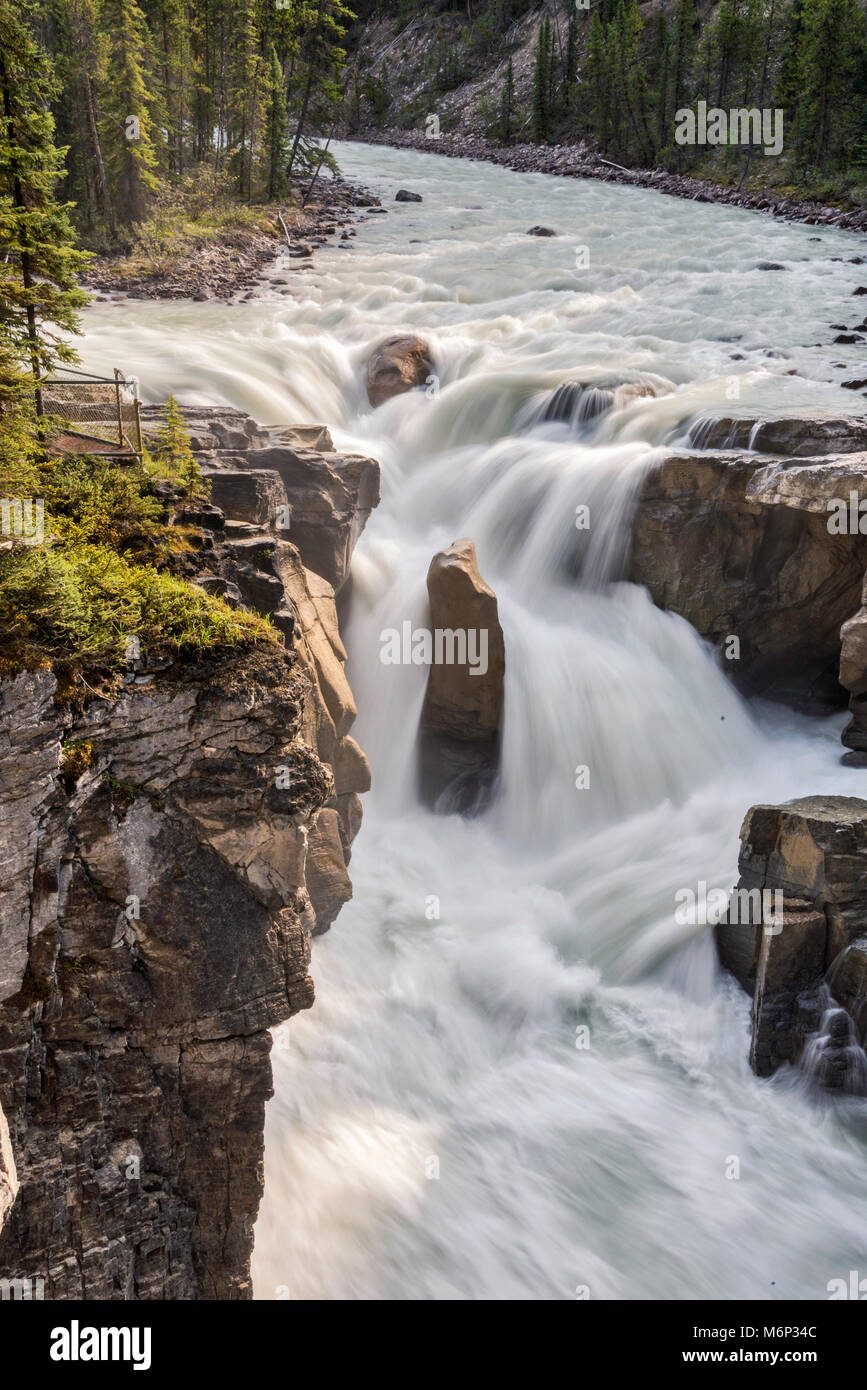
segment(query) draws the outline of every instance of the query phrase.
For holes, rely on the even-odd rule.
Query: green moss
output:
[[[65,692],[76,692],[78,671],[102,685],[113,681],[117,693],[120,672],[130,668],[129,639],[138,638],[138,656],[151,650],[196,656],[212,650],[240,648],[279,640],[269,623],[255,615],[231,609],[223,600],[172,574],[180,559],[201,544],[201,532],[172,524],[170,505],[157,494],[157,483],[168,480],[174,497],[198,498],[207,491],[176,404],[171,398],[153,457],[125,465],[87,455],[35,460],[13,480],[16,485],[8,495],[42,499],[45,509],[44,540],[38,545],[17,544],[0,555],[0,675],[38,666],[55,666]]]
[[[102,545],[74,543],[62,546],[18,547],[0,557],[0,641],[7,662],[19,667],[33,666],[46,657],[106,673],[126,667],[129,638],[138,637],[142,652],[154,646],[194,654],[217,648],[231,648],[278,639],[269,625],[253,614],[233,610],[221,600],[169,574],[136,563]]]
[[[60,762],[60,771],[61,779],[67,792],[71,793],[83,773],[92,765],[94,754],[94,745],[88,740],[78,740],[62,744]]]

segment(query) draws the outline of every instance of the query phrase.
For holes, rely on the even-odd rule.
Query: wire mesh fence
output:
[[[116,370],[113,378],[105,378],[67,370],[62,374],[43,379],[40,383],[41,414],[53,417],[56,423],[52,438],[56,447],[63,452],[92,452],[114,457],[142,456],[142,438],[137,380],[128,378]]]

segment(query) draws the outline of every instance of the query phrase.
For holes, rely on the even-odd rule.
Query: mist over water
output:
[[[350,251],[320,250],[313,269],[291,274],[292,298],[273,287],[243,304],[99,304],[86,312],[85,365],[138,373],[144,399],[238,405],[264,424],[328,423],[339,446],[370,453],[383,463],[383,499],[355,553],[348,670],[360,713],[354,733],[372,761],[373,783],[351,865],[355,897],[313,951],[317,1005],[275,1032],[275,1096],[267,1112],[265,1197],[257,1226],[254,1271],[258,1298],[568,1299],[586,1285],[592,1298],[826,1298],[826,1282],[864,1264],[864,1226],[858,1222],[867,1109],[861,1100],[819,1104],[792,1070],[761,1082],[748,1069],[749,1000],[717,970],[710,928],[675,922],[675,891],[701,882],[727,889],[736,881],[739,827],[749,805],[822,792],[867,796],[867,773],[839,767],[841,716],[821,722],[742,702],[695,631],[624,580],[634,495],[646,471],[705,414],[853,412],[862,399],[842,389],[827,325],[851,317],[861,239],[616,186],[522,175],[480,164],[350,145],[337,150],[344,169],[378,191],[390,213],[361,224]],[[429,814],[416,803],[414,745],[427,670],[380,663],[381,630],[426,622],[425,576],[432,554],[461,535],[474,538],[481,573],[498,595],[508,665],[499,799],[475,822]],[[363,393],[363,365],[372,345],[398,330],[421,333],[433,345],[440,390],[403,396],[372,412]],[[580,405],[567,420],[545,418],[552,390],[573,379],[613,398],[605,414]],[[423,193],[423,205],[392,203],[401,185]],[[524,235],[539,220],[562,234],[546,240]],[[590,506],[590,530],[575,530],[579,506]],[[576,247],[587,245],[590,268],[576,270]],[[576,788],[577,767],[589,768],[590,788]]]

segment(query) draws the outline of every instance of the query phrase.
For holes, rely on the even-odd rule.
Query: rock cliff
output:
[[[867,1039],[867,875],[863,872],[867,847],[867,802],[844,796],[802,798],[781,806],[754,806],[747,814],[741,832],[740,877],[726,923],[716,929],[720,960],[753,997],[751,1064],[758,1075],[769,1075],[785,1062],[809,1061],[811,1074],[826,1087],[867,1094],[867,1061],[862,1050]]]
[[[841,628],[860,611],[867,558],[867,524],[837,532],[831,525],[834,500],[849,502],[852,491],[867,501],[867,458],[864,421],[814,420],[790,421],[710,421],[692,433],[697,451],[672,453],[645,478],[636,506],[630,579],[647,586],[657,605],[680,613],[724,654],[726,669],[741,689],[816,711],[844,706],[847,689],[853,692],[853,712],[857,716],[864,671],[856,672],[856,630],[850,630],[850,660],[840,682]]]
[[[285,643],[191,662],[144,651],[130,661],[119,695],[74,697],[51,669],[25,672],[0,684],[3,877],[0,924],[0,1279],[43,1280],[46,1299],[249,1298],[253,1224],[261,1195],[264,1107],[271,1090],[269,1028],[311,1004],[310,936],[329,925],[351,892],[346,866],[370,771],[348,731],[355,713],[344,671],[332,582],[344,580],[351,546],[376,498],[376,463],[337,456],[321,429],[282,443],[237,411],[188,411],[197,456],[215,478],[212,498],[181,517],[201,538],[189,561],[191,579],[272,617]],[[294,503],[289,499],[274,449],[293,453]],[[305,514],[305,476],[316,480],[312,519]],[[324,497],[333,508],[332,547],[328,549]]]

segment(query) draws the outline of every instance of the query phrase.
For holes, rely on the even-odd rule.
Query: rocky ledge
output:
[[[843,707],[850,694],[853,718],[843,740],[853,750],[867,750],[867,648],[862,594],[867,566],[867,517],[858,512],[858,498],[867,502],[867,420],[818,418],[811,419],[703,421],[692,430],[693,449],[674,450],[647,474],[636,501],[629,578],[647,587],[658,606],[678,612],[719,649],[723,665],[741,689],[815,712]]]
[[[816,1084],[830,1090],[867,1096],[867,874],[863,871],[867,849],[867,802],[853,797],[806,797],[780,806],[755,806],[748,812],[741,831],[740,878],[729,911],[729,920],[715,929],[721,962],[753,997],[750,1062],[759,1076],[771,1075],[783,1063],[799,1064]]]
[[[3,875],[0,924],[0,1276],[52,1299],[249,1298],[252,1232],[262,1188],[264,1104],[271,1091],[270,1028],[311,1003],[310,937],[328,927],[351,892],[346,866],[370,770],[348,731],[355,713],[337,624],[335,591],[345,580],[351,547],[377,494],[377,464],[336,454],[321,428],[278,437],[236,411],[188,411],[197,454],[214,479],[212,500],[181,518],[201,539],[189,562],[192,579],[272,618],[284,642],[192,663],[145,651],[132,658],[119,697],[70,701],[51,670],[29,671],[0,683]]]

